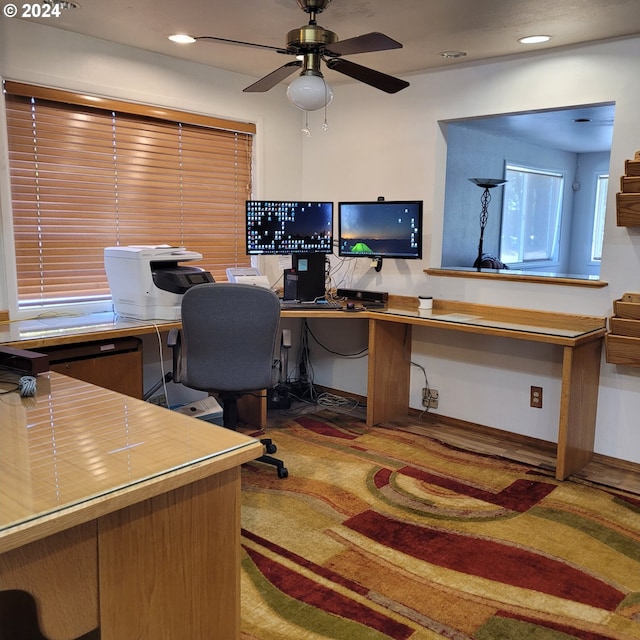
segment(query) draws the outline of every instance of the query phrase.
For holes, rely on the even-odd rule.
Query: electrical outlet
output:
[[[439,391],[425,387],[422,391],[422,405],[426,408],[437,409],[439,402]]]
[[[530,406],[534,408],[542,408],[543,391],[542,387],[538,386],[531,386],[530,391]]]

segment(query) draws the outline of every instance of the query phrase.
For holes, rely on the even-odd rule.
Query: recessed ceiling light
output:
[[[518,39],[518,42],[522,44],[537,44],[547,42],[551,39],[551,36],[545,35],[533,35]]]
[[[168,39],[175,43],[184,44],[188,44],[193,43],[197,40],[194,37],[187,34],[175,34],[168,36]]]
[[[451,59],[459,58],[464,57],[468,54],[467,53],[463,51],[444,51],[439,53],[440,56],[444,58]]]

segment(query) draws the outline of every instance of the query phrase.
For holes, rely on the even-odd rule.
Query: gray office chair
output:
[[[223,426],[236,429],[238,417],[237,399],[242,395],[272,388],[275,383],[274,357],[280,324],[280,301],[272,291],[255,285],[220,283],[195,285],[187,290],[182,299],[182,331],[171,331],[168,344],[173,348],[173,380],[191,388],[208,392],[218,397],[223,407]],[[270,438],[261,439],[267,453],[257,460],[276,466],[279,478],[288,477],[288,472],[282,461],[269,455],[277,450]]]

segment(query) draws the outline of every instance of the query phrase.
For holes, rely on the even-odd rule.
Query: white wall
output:
[[[615,101],[616,115],[610,168],[613,181],[624,172],[624,163],[640,146],[637,107],[640,102],[640,86],[637,81],[640,39],[636,38],[491,63],[412,75],[410,89],[391,96],[357,83],[334,86],[334,100],[328,111],[329,130],[321,132],[322,113],[310,114],[311,138],[301,136],[302,115],[287,104],[282,86],[260,96],[241,93],[250,78],[36,25],[0,20],[0,73],[3,77],[256,122],[258,127],[256,162],[256,196],[345,200],[377,198],[419,198],[425,201],[425,249],[423,261],[387,261],[378,275],[363,260],[342,270],[341,286],[368,288],[409,295],[427,292],[438,297],[509,306],[610,316],[613,301],[626,291],[640,291],[640,232],[615,226],[615,188],[610,192],[601,277],[610,283],[605,289],[591,289],[470,279],[428,278],[422,269],[440,264],[446,149],[438,121],[516,111]],[[431,386],[441,390],[440,413],[555,441],[559,401],[560,353],[555,347],[539,348],[509,340],[453,337],[439,330],[415,330],[412,359],[426,367]],[[597,452],[640,463],[640,439],[637,435],[640,406],[640,370],[603,364],[596,441]],[[361,393],[365,391],[362,359],[338,364],[319,359],[317,381]],[[7,185],[6,150],[0,138],[0,206],[7,217]],[[344,322],[340,326],[340,348],[362,345],[362,332],[354,331],[352,340]],[[529,385],[544,386],[544,409],[529,409]],[[415,370],[410,406],[419,407],[423,374]],[[0,277],[0,308],[7,308],[5,274]],[[330,347],[333,337],[328,331],[323,337]],[[267,265],[277,275],[280,264]]]
[[[624,171],[624,162],[640,149],[638,62],[640,55],[640,39],[634,38],[483,64],[412,75],[410,88],[390,97],[364,85],[353,84],[334,86],[334,100],[329,109],[329,131],[303,141],[303,166],[315,168],[303,174],[303,192],[337,201],[364,198],[422,198],[425,202],[425,250],[422,262],[386,262],[381,273],[376,275],[364,260],[347,286],[375,289],[409,295],[427,292],[437,297],[489,304],[606,316],[612,315],[612,302],[627,291],[640,291],[640,231],[615,226],[615,186],[609,193],[601,278],[610,284],[601,289],[425,276],[423,268],[440,265],[445,176],[446,146],[438,121],[611,101],[617,103],[611,158],[612,185]],[[560,352],[555,348],[534,348],[504,340],[488,341],[482,338],[453,338],[444,332],[418,330],[414,331],[413,360],[426,366],[430,385],[440,391],[439,413],[545,439],[556,440],[559,405]],[[596,440],[596,452],[640,463],[640,379],[640,370],[606,364],[603,359]],[[541,385],[544,389],[544,409],[529,408],[529,385]],[[411,406],[419,409],[423,375],[414,367]],[[361,375],[352,375],[351,386],[358,388]]]

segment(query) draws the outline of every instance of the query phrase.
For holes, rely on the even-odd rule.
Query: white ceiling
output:
[[[410,81],[412,72],[477,62],[504,56],[515,56],[588,42],[640,35],[640,0],[332,0],[326,10],[317,17],[318,24],[336,33],[341,40],[378,30],[403,44],[402,49],[348,56],[349,60],[391,75],[401,76]],[[35,20],[46,25],[248,75],[251,83],[291,60],[290,56],[258,48],[204,41],[189,45],[177,45],[166,38],[172,33],[186,33],[196,36],[212,36],[284,48],[288,31],[307,25],[309,16],[292,0],[77,0],[78,8],[65,10],[60,17]],[[500,119],[481,123],[484,127],[499,132],[519,130],[522,137],[529,128],[518,121]],[[611,130],[602,121],[613,122],[613,106],[606,114],[597,113],[599,138],[611,140]],[[542,33],[552,35],[551,41],[545,44],[524,46],[516,41],[523,36]],[[354,81],[323,66],[323,72],[330,84]],[[456,59],[445,59],[439,54],[444,51],[465,51],[467,56]],[[521,119],[539,130],[540,123],[529,115]],[[566,140],[565,147],[580,146],[576,141]],[[551,113],[541,116],[550,125]],[[566,120],[566,114],[557,114],[561,120]],[[580,132],[574,127],[567,135]],[[558,141],[557,128],[552,135]]]
[[[615,104],[603,104],[569,108],[493,116],[457,121],[460,125],[490,133],[550,148],[577,153],[586,153],[607,151],[611,149],[615,109]]]
[[[318,18],[318,24],[336,33],[341,40],[378,30],[403,44],[403,49],[349,56],[350,60],[392,75],[402,75],[421,70],[570,45],[590,41],[640,35],[640,0],[333,0]],[[43,24],[249,75],[257,79],[293,59],[272,51],[204,41],[191,45],[177,45],[167,40],[168,35],[179,32],[200,36],[207,35],[279,47],[286,46],[286,36],[289,31],[307,24],[309,16],[292,0],[75,0],[80,8],[64,11],[61,17],[40,19]],[[552,39],[548,44],[523,46],[516,41],[519,37],[541,33],[551,35]],[[467,51],[467,56],[458,60],[444,59],[438,54],[451,50]],[[329,82],[352,81],[329,70],[326,76]]]

